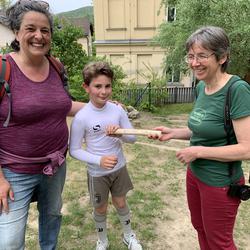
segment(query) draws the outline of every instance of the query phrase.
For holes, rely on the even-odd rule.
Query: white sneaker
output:
[[[107,250],[109,246],[108,241],[103,242],[103,241],[98,240],[96,244],[96,250]]]
[[[134,234],[129,235],[128,237],[124,237],[123,240],[123,242],[127,245],[129,250],[143,250],[142,246],[139,241],[139,240],[136,239],[136,235]]]

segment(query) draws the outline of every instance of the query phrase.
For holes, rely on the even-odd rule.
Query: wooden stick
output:
[[[141,129],[117,129],[114,134],[121,135],[146,135],[144,136],[152,135],[156,136],[156,135],[160,137],[162,133],[160,133],[162,132],[157,130]]]

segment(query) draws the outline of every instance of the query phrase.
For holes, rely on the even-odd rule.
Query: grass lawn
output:
[[[187,145],[179,141],[173,141],[172,143],[164,142],[159,143],[146,138],[140,137],[137,144],[124,144],[124,149],[128,162],[128,167],[134,186],[134,190],[128,193],[128,201],[132,214],[132,225],[145,250],[183,250],[199,250],[195,231],[191,225],[185,195],[185,175],[186,167],[180,164],[176,159],[174,150],[168,150],[167,147],[178,148],[184,147]],[[66,182],[63,195],[64,204],[63,209],[63,218],[61,231],[58,245],[58,249],[63,250],[88,250],[95,249],[96,236],[94,224],[92,218],[92,209],[89,203],[89,197],[87,187],[85,164],[68,157],[68,169]],[[165,108],[154,113],[145,112],[136,124],[140,128],[151,128],[158,125],[184,126],[186,122],[186,115],[179,115],[179,109],[183,108],[182,113],[188,113],[191,106],[180,105],[174,106],[170,105]],[[235,239],[239,250],[250,250],[250,201],[246,201],[241,203],[235,229]],[[124,250],[128,248],[122,243],[122,233],[119,220],[111,204],[110,203],[108,218],[108,232],[110,243],[110,250]],[[26,242],[28,250],[38,249],[37,236],[37,215],[35,204],[32,204],[28,223]],[[243,165],[247,177],[247,173],[250,168],[250,164],[247,160]],[[174,117],[169,115],[175,113]],[[159,145],[163,147],[156,147]]]

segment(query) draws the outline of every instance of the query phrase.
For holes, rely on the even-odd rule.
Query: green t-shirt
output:
[[[237,76],[233,76],[224,87],[215,93],[210,95],[205,95],[205,83],[201,80],[197,86],[197,92],[198,96],[193,109],[189,117],[188,124],[189,129],[191,130],[193,134],[190,140],[191,146],[201,146],[214,147],[227,145],[227,140],[226,133],[224,129],[224,109],[226,96],[228,88],[232,82],[240,78]],[[210,186],[221,187],[229,185],[232,181],[236,181],[244,175],[241,167],[241,161],[233,162],[233,175],[230,179],[229,172],[229,163],[212,160],[202,159],[198,159],[191,163],[191,169],[195,176],[203,182]],[[250,115],[250,86],[245,81],[241,80],[234,84],[231,89],[231,98],[230,115],[232,120],[248,116]],[[236,144],[237,140],[233,131],[231,131],[230,138],[231,144]]]

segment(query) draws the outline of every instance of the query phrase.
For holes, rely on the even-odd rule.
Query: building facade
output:
[[[0,23],[0,35],[1,33],[0,40],[0,46],[1,48],[7,46],[5,45],[10,45],[10,44],[14,39],[14,35],[12,31],[6,26],[4,24]]]
[[[153,73],[161,76],[165,76],[163,61],[167,50],[161,48],[160,46],[153,42],[153,38],[157,33],[157,29],[162,22],[169,21],[174,21],[176,16],[176,11],[174,7],[169,8],[161,7],[161,0],[93,0],[94,12],[95,36],[96,56],[105,56],[113,63],[121,66],[128,77],[125,82],[132,81],[138,84],[144,84],[150,80],[147,76]],[[180,73],[176,80],[176,72],[172,72],[172,76],[166,81],[173,85],[177,82],[183,86],[191,86],[191,81],[189,76],[181,76]]]
[[[14,34],[10,28],[9,28],[3,15],[3,12],[0,10],[0,41],[0,49],[4,47],[6,47],[6,45],[10,45],[10,44],[14,39]]]
[[[160,74],[163,74],[163,67],[162,62],[166,51],[156,44],[152,42],[153,37],[157,34],[157,28],[166,18],[165,8],[160,8],[161,0],[94,0],[93,3],[94,7],[95,39],[96,52],[97,56],[106,56],[112,63],[120,65],[128,76],[127,81],[132,80],[140,84],[148,81],[143,76],[150,69]]]
[[[80,38],[76,41],[80,44],[81,44],[83,50],[85,50],[87,56],[92,56],[92,44],[93,28],[93,24],[91,24],[87,17],[75,17],[69,18],[65,17],[61,17],[62,21],[65,19],[66,21],[79,28],[83,31],[83,37]]]

